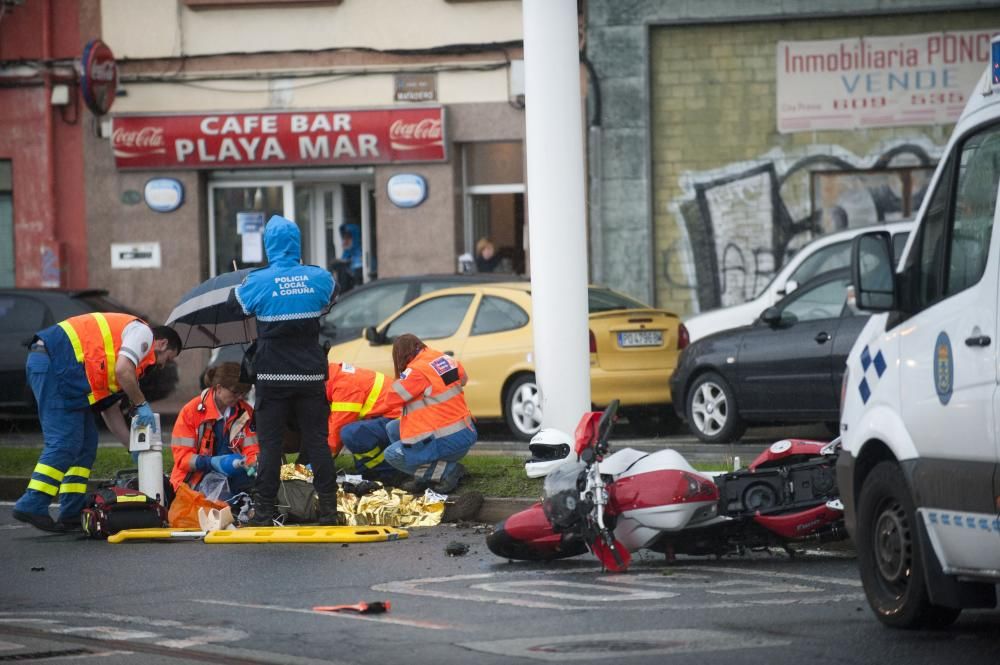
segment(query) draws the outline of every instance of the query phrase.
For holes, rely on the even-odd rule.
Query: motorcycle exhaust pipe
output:
[[[843,525],[837,525],[796,539],[796,542],[825,543],[843,540],[847,538],[848,534]]]

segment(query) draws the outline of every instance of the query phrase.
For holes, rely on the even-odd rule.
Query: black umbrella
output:
[[[256,317],[244,315],[238,304],[229,303],[230,295],[235,287],[241,284],[252,269],[248,268],[222,274],[208,280],[195,287],[182,297],[165,323],[176,330],[182,340],[183,348],[213,348],[235,344],[248,344],[257,338]]]

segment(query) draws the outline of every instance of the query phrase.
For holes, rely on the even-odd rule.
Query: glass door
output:
[[[343,292],[377,277],[375,256],[376,252],[373,217],[374,205],[372,188],[366,183],[327,183],[296,185],[296,206],[304,220],[308,210],[308,234],[311,240],[310,262],[328,268],[334,275]]]
[[[209,227],[209,267],[211,276],[237,269],[249,267],[260,267],[267,264],[263,246],[263,224],[273,215],[279,215],[295,220],[296,203],[291,181],[262,181],[257,182],[222,182],[209,184],[209,215],[211,221]],[[310,259],[308,226],[297,220],[303,233],[303,259]]]

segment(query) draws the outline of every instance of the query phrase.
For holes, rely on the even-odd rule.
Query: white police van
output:
[[[852,250],[852,278],[857,306],[875,312],[850,352],[843,388],[841,424],[843,451],[838,462],[838,478],[848,529],[856,544],[861,577],[869,603],[882,623],[899,627],[942,627],[954,622],[963,608],[995,607],[1000,573],[1000,232],[995,232],[1000,181],[1000,36],[992,41],[992,63],[964,109],[917,217],[918,227],[909,239],[898,269],[893,267],[888,236],[883,230],[856,237]]]

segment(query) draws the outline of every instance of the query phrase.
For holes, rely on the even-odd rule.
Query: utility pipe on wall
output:
[[[526,142],[533,325],[536,375],[541,392],[543,426],[572,432],[583,413],[590,410],[590,385],[587,278],[587,251],[578,26],[576,0],[523,0],[525,72]]]
[[[54,248],[57,236],[55,147],[53,108],[51,104],[52,88],[52,70],[51,66],[52,54],[52,0],[45,0],[41,25],[42,37],[42,59],[46,63],[44,73],[44,97],[43,102],[45,113],[44,135],[47,181],[45,185],[47,204],[46,218],[48,222],[39,245],[40,248],[47,244]],[[40,268],[38,283],[25,286],[41,286],[44,280],[43,256],[41,250],[35,258]]]

